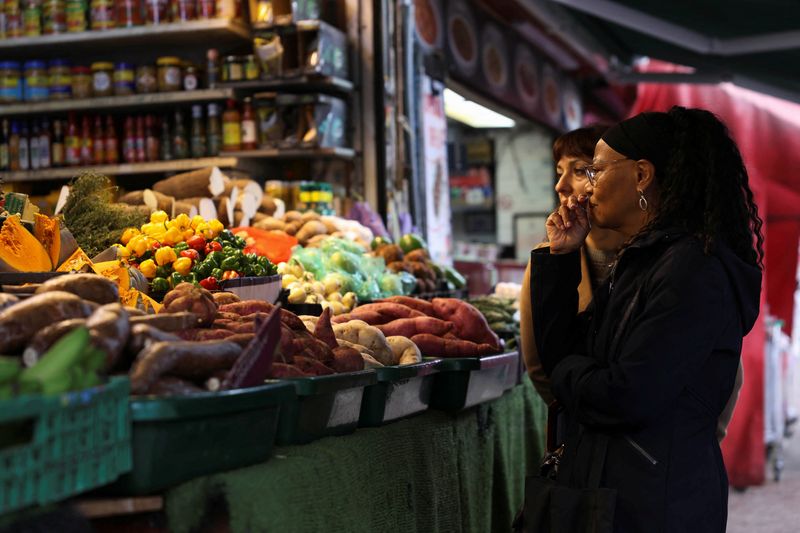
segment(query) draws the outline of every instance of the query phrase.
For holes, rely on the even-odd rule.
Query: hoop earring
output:
[[[644,212],[648,211],[649,206],[648,202],[644,195],[643,191],[639,190],[641,191],[638,191],[640,195],[639,204],[639,208]]]

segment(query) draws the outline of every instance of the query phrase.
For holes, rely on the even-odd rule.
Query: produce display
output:
[[[416,286],[413,293],[420,294],[432,293],[441,290],[463,289],[466,285],[466,279],[452,267],[443,265],[438,265],[431,261],[425,241],[417,235],[408,234],[401,237],[397,244],[393,244],[384,238],[376,238],[371,244],[373,254],[383,258],[389,270],[396,273],[404,272],[413,275],[416,279]]]
[[[322,216],[314,211],[307,211],[303,213],[299,211],[289,211],[282,218],[268,217],[256,221],[253,225],[257,229],[282,231],[297,238],[300,245],[306,247],[314,247],[319,245],[330,237],[346,239],[360,246],[362,252],[368,250],[373,237],[372,231],[358,222],[334,216]]]
[[[282,287],[288,291],[287,300],[289,304],[320,304],[323,310],[330,308],[333,315],[339,315],[352,310],[358,302],[358,298],[354,292],[343,292],[345,288],[351,286],[343,274],[335,272],[328,273],[321,280],[317,280],[313,273],[305,271],[302,263],[296,259],[291,259],[286,263],[282,263],[277,266],[278,273],[282,275]]]
[[[221,281],[247,276],[263,277],[276,274],[276,267],[265,257],[250,253],[245,253],[246,241],[225,229],[219,220],[206,220],[198,215],[192,218],[185,214],[181,214],[171,220],[165,211],[156,211],[150,215],[150,221],[138,228],[128,228],[123,232],[118,249],[118,255],[128,260],[129,264],[143,273],[149,281],[150,295],[160,300],[169,290],[184,282],[197,283],[207,290],[219,290]]]
[[[497,333],[504,336],[515,336],[519,335],[519,330],[518,299],[506,298],[494,295],[469,299],[469,302],[474,306],[482,313],[488,322],[491,329]]]

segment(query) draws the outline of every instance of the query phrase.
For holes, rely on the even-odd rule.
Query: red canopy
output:
[[[726,122],[741,151],[748,170],[761,215],[765,222],[766,253],[762,312],[755,328],[745,340],[742,353],[745,381],[727,437],[722,446],[731,484],[737,487],[763,483],[765,458],[764,441],[764,354],[765,332],[763,322],[766,311],[784,320],[786,331],[791,329],[800,231],[800,105],[725,84],[718,85],[656,84],[645,83],[639,86],[637,99],[631,111],[631,115],[644,111],[665,111],[673,105],[704,108],[713,112]],[[651,72],[684,71],[680,67],[652,61],[645,69]]]

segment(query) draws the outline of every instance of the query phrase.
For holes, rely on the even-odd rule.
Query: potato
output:
[[[313,211],[305,211],[307,212],[303,213],[300,220],[304,222],[307,222],[313,220],[319,221],[320,220],[320,216],[317,212]]]
[[[290,222],[285,225],[284,230],[289,235],[295,236],[300,229],[302,222],[298,220],[298,221]]]
[[[302,215],[299,211],[293,210],[285,213],[284,218],[284,222],[289,223],[289,222],[300,221],[302,220]]]
[[[279,230],[283,231],[287,223],[273,217],[268,217],[266,218],[255,222],[254,227],[268,231],[273,230]]]
[[[317,220],[309,220],[304,224],[296,234],[296,236],[301,245],[307,243],[309,239],[318,235],[322,235],[327,233],[327,229],[323,223]]]
[[[386,339],[392,349],[397,364],[401,365],[414,364],[422,362],[422,354],[416,344],[406,337],[400,336],[391,336]]]
[[[345,340],[349,342],[362,345],[370,350],[374,353],[376,359],[383,364],[392,365],[394,360],[394,355],[385,337],[381,331],[365,322],[358,320],[353,320],[343,324],[337,324],[333,326],[337,339]]]

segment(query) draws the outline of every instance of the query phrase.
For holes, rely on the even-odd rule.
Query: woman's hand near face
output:
[[[546,224],[547,237],[550,243],[550,252],[554,254],[562,254],[574,252],[582,247],[591,228],[587,213],[587,197],[583,194],[579,199],[571,195],[564,204],[560,205],[558,209],[548,217]]]

